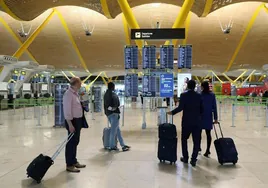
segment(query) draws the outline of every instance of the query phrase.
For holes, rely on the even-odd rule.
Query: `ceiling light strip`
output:
[[[13,55],[13,57],[17,57],[15,58],[19,59],[32,43],[39,34],[49,22],[51,20],[55,13],[54,9],[49,15],[42,23],[28,38],[21,46]]]
[[[107,0],[100,0],[101,6],[102,6],[102,10],[105,16],[109,19],[113,19],[113,17],[111,16],[107,2]]]
[[[256,19],[260,12],[265,6],[265,4],[260,5],[257,9],[256,9],[251,18],[247,26],[245,31],[242,36],[242,37],[239,42],[237,47],[236,48],[234,53],[225,71],[226,72],[228,72],[232,66],[236,58],[244,43],[252,27],[256,20]]]
[[[0,0],[0,8],[1,6],[3,10],[12,17],[17,20],[22,21],[22,19],[20,18],[12,12],[6,4],[4,0]]]
[[[11,36],[18,42],[20,46],[23,44],[21,41],[14,32],[9,26],[6,21],[2,18],[0,16],[0,23],[2,23],[2,24]],[[32,60],[38,63],[37,61],[33,56],[27,49],[26,52]]]
[[[63,16],[59,11],[55,9],[55,11],[57,15],[60,20],[61,23],[69,38],[71,42],[74,49],[75,49],[76,53],[77,54],[80,61],[84,69],[88,72],[89,72],[86,64],[75,41],[74,40],[74,39],[65,20]]]
[[[213,0],[206,0],[206,2],[203,13],[202,13],[201,17],[206,17],[210,12],[213,4]]]

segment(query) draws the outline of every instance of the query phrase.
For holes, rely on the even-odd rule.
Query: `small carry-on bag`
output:
[[[216,123],[214,123],[214,128],[216,136],[216,140],[214,142],[218,158],[218,162],[222,165],[226,163],[232,163],[235,165],[238,161],[238,152],[237,152],[235,144],[232,138],[224,138],[223,135],[220,123]],[[218,124],[221,134],[222,138],[218,138],[218,135],[216,129],[216,124]]]
[[[159,124],[158,130],[159,134],[158,153],[158,158],[160,161],[161,162],[169,161],[170,163],[171,164],[176,163],[177,159],[177,132],[175,124],[165,123],[160,125]]]
[[[27,176],[32,178],[33,179],[39,184],[50,167],[51,166],[54,164],[54,161],[59,154],[73,136],[74,134],[75,133],[71,133],[63,142],[59,147],[52,157],[46,156],[42,154],[41,154],[34,159],[29,165],[27,169]]]

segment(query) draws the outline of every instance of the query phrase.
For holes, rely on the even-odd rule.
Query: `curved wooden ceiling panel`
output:
[[[42,0],[44,1],[36,0],[0,0],[0,2],[3,1],[5,7],[0,6],[0,10],[4,11],[10,14],[14,18],[23,20],[27,21],[32,20],[37,17],[48,9],[50,8],[62,6],[69,6],[67,5],[84,7],[98,12],[104,14],[103,8],[101,2],[102,0]],[[128,0],[130,7],[134,7],[146,4],[155,3],[161,3],[170,4],[178,6],[182,6],[184,0]],[[225,6],[235,3],[255,1],[258,0],[213,0],[212,6],[209,12],[212,12]],[[119,6],[117,0],[104,0],[102,1],[106,1],[108,10],[112,18],[114,18],[121,13],[120,7]],[[192,12],[196,14],[197,16],[201,16],[205,8],[207,0],[196,0],[192,8]],[[261,2],[268,2],[268,0],[258,1]]]
[[[88,8],[96,11],[102,14],[102,9],[101,5],[100,0],[41,0],[4,0],[4,1],[6,5],[14,15],[23,20],[27,21],[32,20],[37,17],[48,9],[51,8],[61,6],[69,6],[67,5],[74,6],[78,6]],[[2,6],[2,10],[4,10],[5,12],[5,10]]]

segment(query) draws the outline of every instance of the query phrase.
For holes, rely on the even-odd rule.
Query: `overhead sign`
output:
[[[161,74],[160,77],[160,97],[173,97],[174,93],[174,81],[173,74]]]
[[[161,28],[159,29],[131,29],[131,39],[134,40],[162,40],[181,39],[185,39],[185,28],[178,28],[174,29],[170,28]]]

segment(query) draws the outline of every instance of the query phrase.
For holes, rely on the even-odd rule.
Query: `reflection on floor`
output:
[[[41,184],[38,185],[30,179],[27,179],[25,172],[27,166],[32,159],[40,153],[52,155],[58,145],[66,135],[64,128],[52,128],[54,121],[51,107],[49,115],[42,116],[41,121],[42,126],[37,126],[37,120],[32,118],[33,112],[26,109],[26,115],[29,119],[24,120],[23,110],[16,110],[15,116],[12,111],[2,112],[2,119],[3,125],[0,125],[0,188],[64,188],[66,187],[79,188],[161,188],[168,187],[173,188],[177,187],[186,188],[194,187],[205,188],[268,188],[268,129],[264,128],[265,122],[265,112],[263,108],[255,108],[251,107],[250,112],[249,121],[246,121],[245,107],[238,107],[235,119],[235,128],[231,128],[231,108],[222,109],[222,124],[225,136],[232,137],[235,141],[239,154],[239,163],[235,166],[230,165],[222,166],[219,165],[216,158],[214,147],[212,145],[212,154],[210,159],[206,159],[200,155],[197,167],[193,168],[189,165],[184,165],[179,162],[174,166],[160,164],[156,156],[158,137],[157,139],[156,113],[148,110],[147,115],[147,130],[141,130],[142,118],[142,112],[139,106],[133,105],[133,109],[126,108],[125,113],[125,124],[122,128],[126,143],[132,146],[132,150],[128,152],[119,152],[111,153],[107,152],[102,149],[102,129],[108,124],[105,116],[98,114],[95,115],[95,121],[91,120],[91,114],[86,115],[91,126],[88,130],[83,130],[78,155],[81,162],[87,164],[87,168],[82,170],[80,174],[70,174],[65,172],[64,152],[56,159],[55,163],[48,172]],[[177,115],[174,120],[180,134],[180,121],[181,115]],[[180,142],[178,145],[178,158],[181,154]],[[205,140],[202,147],[205,150]],[[191,139],[189,148],[192,148]]]

